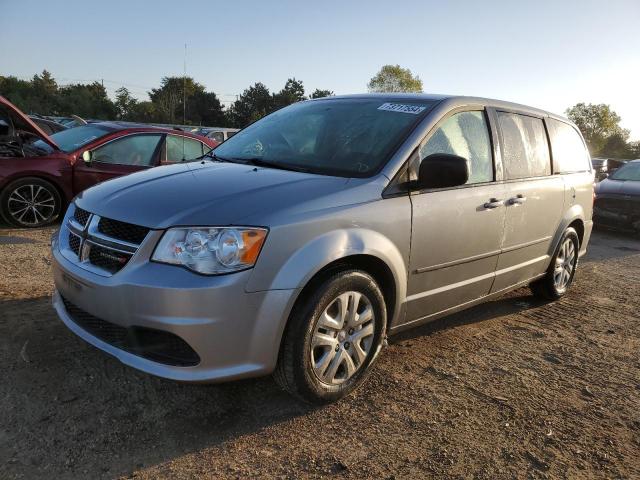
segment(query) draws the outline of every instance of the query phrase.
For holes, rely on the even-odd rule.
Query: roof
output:
[[[314,101],[332,99],[354,99],[365,98],[378,99],[382,101],[414,101],[445,102],[450,103],[452,108],[472,104],[480,104],[497,108],[501,108],[526,112],[540,116],[546,116],[559,119],[566,122],[569,121],[566,117],[537,108],[512,102],[482,97],[424,93],[368,93],[366,94],[356,94],[327,97],[311,100]]]

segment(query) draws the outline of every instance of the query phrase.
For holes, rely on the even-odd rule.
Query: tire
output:
[[[326,404],[343,398],[363,383],[382,345],[386,329],[386,306],[382,292],[373,278],[363,271],[350,269],[334,272],[297,305],[291,314],[282,342],[274,378],[281,387],[292,395],[306,402],[317,404]],[[348,320],[342,325],[341,318]]]
[[[45,226],[54,222],[59,218],[62,207],[61,197],[56,187],[48,181],[34,177],[25,177],[16,180],[7,185],[0,194],[0,212],[4,220],[11,226],[22,228],[36,228]]]
[[[556,300],[563,296],[568,290],[572,283],[578,264],[579,240],[577,233],[574,228],[569,227],[564,232],[544,277],[532,283],[530,287],[534,295],[540,298],[551,300]]]

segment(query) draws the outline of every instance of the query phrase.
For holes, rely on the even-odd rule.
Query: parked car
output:
[[[48,135],[50,135],[66,129],[69,127],[49,119],[34,115],[30,115],[29,118],[44,132]]]
[[[426,95],[374,94],[317,99],[293,104],[250,125],[211,152],[211,161],[154,169],[101,184],[82,192],[69,208],[52,246],[55,288],[53,303],[61,320],[80,337],[131,366],[154,375],[189,382],[219,381],[275,373],[276,380],[289,392],[313,403],[340,399],[362,383],[387,336],[471,306],[526,284],[539,296],[554,300],[564,295],[573,281],[579,256],[585,254],[592,227],[593,174],[587,149],[577,128],[564,118],[521,105],[479,98]]]
[[[220,143],[221,143],[227,140],[237,133],[240,129],[223,128],[225,129],[220,128],[216,129],[212,129],[207,132],[204,136],[208,138],[212,139]]]
[[[613,172],[613,173],[596,185],[595,191],[594,218],[596,224],[619,229],[640,231],[640,160],[635,160],[627,163]]]
[[[604,179],[609,175],[625,164],[627,160],[616,159],[598,158],[592,158],[592,165],[595,172],[595,177],[598,182]]]
[[[40,227],[51,223],[58,219],[64,208],[77,193],[99,182],[155,166],[194,159],[206,153],[218,144],[214,141],[182,132],[125,123],[109,122],[95,123],[63,130],[51,135],[46,133],[28,117],[4,98],[0,96],[0,213],[8,224],[20,227]]]

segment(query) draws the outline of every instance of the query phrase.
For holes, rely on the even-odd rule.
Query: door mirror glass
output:
[[[82,153],[82,158],[85,163],[90,164],[91,162],[91,152],[87,150]]]
[[[469,179],[469,169],[467,159],[456,155],[439,153],[430,155],[423,159],[419,167],[418,180],[418,188],[443,188],[459,186],[466,184]]]

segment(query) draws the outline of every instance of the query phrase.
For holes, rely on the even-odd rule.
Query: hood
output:
[[[173,226],[222,225],[241,225],[243,221],[259,222],[269,215],[289,209],[316,208],[318,204],[328,207],[334,206],[328,198],[333,195],[335,206],[344,204],[345,196],[334,194],[345,189],[351,184],[363,183],[360,178],[356,182],[347,178],[326,176],[228,163],[195,162],[154,168],[99,184],[81,193],[75,200],[79,207],[102,216],[152,228],[167,228]],[[351,203],[370,200],[373,189],[366,189],[366,193],[346,196]],[[312,206],[308,202],[318,201]]]
[[[640,181],[624,180],[615,180],[607,178],[598,183],[595,190],[597,195],[603,195],[607,194],[618,195],[625,195],[640,196]]]
[[[6,114],[10,119],[15,129],[33,134],[40,138],[54,148],[59,150],[59,148],[53,140],[26,115],[14,105],[5,98],[0,95],[0,111]]]

